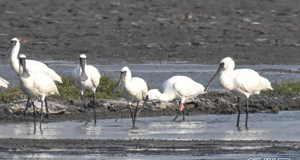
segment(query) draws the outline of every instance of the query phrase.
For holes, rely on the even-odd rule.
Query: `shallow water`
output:
[[[236,115],[208,115],[186,116],[186,122],[181,122],[179,117],[177,122],[171,122],[172,117],[157,117],[139,118],[137,122],[138,129],[131,129],[131,120],[127,118],[117,122],[112,119],[98,120],[97,125],[95,125],[91,122],[85,125],[85,122],[72,121],[62,122],[43,123],[43,135],[38,129],[36,135],[33,134],[33,123],[0,124],[0,138],[19,138],[50,139],[141,139],[157,139],[180,140],[246,140],[267,140],[290,141],[299,141],[300,125],[300,111],[282,111],[277,114],[249,114],[249,123],[250,129],[246,130],[244,126],[239,132],[235,126],[236,122]],[[294,159],[300,156],[299,153],[263,154],[212,154],[199,156],[187,155],[158,155],[138,153],[107,154],[99,153],[87,154],[80,152],[77,154],[65,152],[55,152],[39,150],[32,153],[12,152],[0,152],[0,158],[9,159],[36,159],[40,158],[45,159],[133,159],[131,160],[148,159],[150,160],[157,159],[165,160],[170,159],[216,159],[220,160],[233,159],[266,158],[290,158]],[[241,114],[241,126],[243,126],[245,115]],[[235,148],[225,147],[223,149],[233,150]],[[254,148],[245,148],[245,150],[250,149]]]
[[[175,75],[182,75],[190,77],[205,86],[210,80],[217,69],[218,65],[187,64],[179,63],[165,64],[159,63],[161,64],[131,64],[127,65],[131,70],[133,76],[141,77],[147,82],[149,89],[154,88],[160,89],[163,82],[169,78]],[[253,69],[257,71],[263,76],[269,79],[273,83],[279,83],[283,81],[298,81],[300,78],[300,73],[293,73],[293,71],[300,71],[300,65],[238,65],[237,68],[248,68]],[[58,61],[44,61],[50,68],[54,69],[57,73],[62,74],[72,74],[73,69],[78,65],[72,62]],[[101,75],[105,75],[111,77],[113,80],[117,81],[119,77],[119,70],[125,65],[94,65],[100,71]],[[0,73],[1,77],[9,81],[11,84],[16,85],[18,84],[18,78],[12,70],[9,65],[0,65],[1,68]],[[223,90],[223,88],[220,84],[218,76],[213,82],[210,89],[219,90]]]
[[[116,122],[112,119],[99,120],[95,126],[91,121],[86,126],[84,122],[72,121],[49,123],[43,123],[43,135],[38,129],[36,135],[33,134],[33,123],[29,122],[25,123],[9,124],[0,124],[0,138],[19,138],[54,139],[58,138],[65,139],[120,139],[157,139],[180,140],[208,140],[212,139],[217,140],[263,140],[300,141],[300,128],[296,126],[300,126],[300,111],[282,111],[277,114],[249,114],[249,125],[250,129],[246,130],[244,124],[245,115],[241,114],[241,123],[240,121],[241,130],[239,131],[235,128],[237,115],[208,115],[186,116],[186,122],[180,122],[181,117],[179,117],[177,122],[171,121],[173,117],[157,117],[139,118],[137,121],[137,125],[138,129],[131,129],[131,119],[127,118]]]
[[[171,122],[172,117],[159,117],[139,118],[137,123],[138,129],[131,129],[131,120],[127,118],[117,122],[112,119],[98,120],[97,126],[92,123],[85,124],[85,122],[72,121],[49,123],[43,123],[43,134],[38,131],[36,135],[33,135],[33,123],[0,124],[0,138],[22,138],[53,139],[65,138],[74,139],[139,139],[157,139],[180,140],[208,140],[212,139],[217,140],[260,140],[299,141],[300,126],[300,111],[282,111],[277,114],[249,114],[249,123],[250,129],[246,130],[243,126],[241,132],[235,128],[236,115],[207,115],[187,116],[185,122]],[[126,159],[131,160],[147,159],[151,160],[158,159],[164,160],[171,159],[215,159],[219,160],[259,158],[289,158],[294,159],[300,156],[298,153],[285,154],[287,153],[275,154],[206,154],[201,156],[185,155],[158,155],[138,153],[134,154],[133,153],[111,154],[95,153],[87,154],[80,152],[77,154],[65,152],[55,152],[39,150],[32,153],[16,152],[0,152],[0,158],[9,159],[74,159]],[[245,114],[241,114],[241,126],[244,125]],[[235,149],[229,147],[222,149]],[[244,148],[246,150],[252,148]]]

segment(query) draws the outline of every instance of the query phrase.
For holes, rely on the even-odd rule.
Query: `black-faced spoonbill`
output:
[[[212,78],[209,82],[205,90],[206,92],[209,87],[210,87],[211,83],[220,71],[221,72],[220,79],[220,81],[223,87],[239,95],[241,95],[245,96],[247,101],[246,108],[246,116],[245,127],[248,128],[248,107],[249,105],[248,100],[250,96],[250,95],[259,94],[261,90],[273,90],[269,81],[265,78],[260,76],[256,71],[249,69],[235,69],[234,71],[235,65],[234,61],[229,57],[225,57],[227,58],[222,59],[219,65],[218,69]],[[240,109],[240,97],[238,97],[238,110],[237,125],[236,125],[239,129]]]
[[[9,83],[9,82],[4,79],[0,77],[0,88],[7,88]]]
[[[187,99],[196,97],[197,96],[205,93],[204,90],[204,86],[201,84],[196,82],[190,78],[185,76],[173,76],[164,82],[162,86],[163,88],[163,93],[159,92],[159,90],[157,89],[153,89],[149,90],[147,94],[150,100],[168,101],[172,101],[176,99],[180,99],[179,109],[178,113],[173,120],[174,122],[181,113],[183,113],[183,121],[185,120],[184,111],[185,107],[184,104]]]
[[[132,77],[132,76],[131,72],[127,66],[126,66],[121,69],[120,77],[118,82],[113,90],[113,92],[117,92],[119,89],[119,87],[122,83],[122,89],[121,91],[122,97],[126,99],[128,104],[128,106],[131,116],[132,120],[133,128],[135,128],[135,122],[137,117],[137,113],[139,104],[140,101],[144,101],[144,105],[145,103],[146,97],[148,89],[146,82],[141,78],[137,77]],[[131,111],[131,106],[133,102],[137,102],[137,105],[135,110],[134,113]]]
[[[31,101],[34,111],[34,133],[36,133],[35,117],[36,111],[36,107],[34,103],[33,99],[40,99],[41,103],[40,127],[41,132],[42,131],[41,124],[42,124],[43,106],[43,101],[44,103],[46,97],[50,95],[56,94],[60,94],[59,93],[55,84],[52,78],[48,75],[43,73],[33,72],[28,72],[27,68],[26,60],[26,56],[22,54],[19,56],[20,66],[19,78],[20,82],[20,88],[24,93],[30,97]]]
[[[99,85],[101,76],[98,70],[94,66],[86,64],[86,56],[85,54],[81,54],[79,58],[80,63],[79,64],[77,68],[75,68],[72,74],[72,80],[73,84],[77,87],[80,92],[81,96],[82,96],[83,104],[85,110],[84,110],[86,113],[86,105],[84,95],[84,90],[87,89],[91,89],[93,93],[93,98],[94,118],[94,124],[96,124],[96,120],[95,103],[95,95],[96,89]]]
[[[34,72],[43,73],[49,75],[52,79],[52,80],[57,82],[62,83],[61,77],[53,70],[49,68],[48,67],[48,66],[41,62],[33,60],[30,60],[26,59],[26,63],[27,71],[30,72]],[[18,39],[17,38],[13,38],[12,40],[11,38],[11,47],[9,50],[11,51],[10,58],[11,66],[14,72],[19,76],[20,71],[19,70],[19,63],[18,56],[20,48],[20,43]],[[49,115],[49,111],[47,103],[47,99],[45,99],[45,103],[46,107],[47,116]],[[27,103],[26,108],[24,114],[24,116],[27,110],[30,105],[29,102],[29,97]],[[22,72],[22,67],[21,70]]]

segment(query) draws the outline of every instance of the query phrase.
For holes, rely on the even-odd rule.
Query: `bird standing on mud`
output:
[[[52,78],[46,74],[42,73],[34,72],[28,72],[27,67],[26,60],[26,56],[22,54],[19,57],[20,67],[19,72],[20,88],[24,93],[30,97],[34,112],[34,133],[36,133],[35,117],[36,113],[36,107],[34,103],[33,99],[40,99],[41,103],[40,120],[40,130],[42,130],[41,126],[42,122],[43,108],[43,101],[44,103],[46,97],[50,95],[56,94],[60,94],[59,93],[55,84]]]
[[[94,118],[94,124],[96,124],[96,120],[95,101],[95,95],[96,89],[99,85],[101,76],[98,70],[98,69],[91,65],[87,65],[86,62],[86,56],[85,54],[81,54],[79,58],[80,63],[79,64],[77,68],[75,68],[72,74],[72,81],[73,83],[77,88],[79,90],[82,97],[83,105],[85,113],[86,111],[86,105],[84,95],[84,90],[89,89],[91,89],[93,93],[93,98]]]
[[[185,76],[173,76],[164,82],[162,86],[163,88],[163,93],[159,92],[159,90],[157,89],[152,89],[148,91],[147,95],[149,96],[149,100],[170,101],[174,100],[175,99],[180,99],[179,109],[178,113],[173,120],[174,122],[180,114],[183,113],[183,122],[185,119],[185,112],[184,114],[185,108],[184,104],[187,98],[193,98],[201,94],[204,94],[204,86],[201,84],[196,82],[190,78]]]
[[[122,68],[121,71],[120,77],[118,82],[113,90],[113,92],[117,92],[122,81],[122,92],[121,90],[122,97],[126,99],[127,101],[129,110],[131,115],[133,126],[134,129],[135,127],[135,122],[137,118],[138,109],[139,103],[140,101],[144,101],[144,103],[142,107],[140,108],[139,113],[140,113],[145,104],[147,100],[146,96],[147,94],[148,88],[146,83],[142,78],[136,77],[132,77],[131,72],[127,66],[126,66]],[[131,111],[131,106],[133,102],[137,102],[137,105],[135,110],[134,113]]]
[[[218,69],[210,81],[205,89],[205,93],[207,91],[211,84],[213,80],[218,74],[220,72],[221,72],[220,79],[221,85],[230,91],[231,91],[238,94],[238,95],[242,95],[246,97],[247,102],[246,107],[246,117],[245,126],[248,130],[248,109],[249,105],[248,100],[250,96],[250,95],[259,94],[261,90],[273,90],[269,81],[269,80],[265,78],[260,76],[256,71],[249,69],[235,69],[234,71],[235,65],[234,61],[229,57],[225,57],[227,58],[222,59],[219,65]],[[239,129],[240,110],[240,97],[238,97],[238,114],[236,127],[238,127]]]
[[[35,72],[47,74],[52,80],[57,82],[62,83],[61,77],[53,70],[49,68],[48,67],[48,66],[41,62],[33,60],[30,60],[26,59],[26,67],[28,72]],[[18,56],[20,48],[20,43],[18,39],[17,38],[13,38],[12,40],[11,38],[11,46],[8,52],[7,52],[8,54],[10,50],[11,51],[10,58],[11,66],[14,72],[19,76],[20,71],[22,71],[22,67],[20,70],[19,67],[19,61]],[[27,110],[30,105],[29,100],[30,100],[28,97],[28,99],[24,113],[25,114]],[[47,116],[49,115],[49,111],[47,103],[47,99],[45,99],[46,110],[47,112]]]

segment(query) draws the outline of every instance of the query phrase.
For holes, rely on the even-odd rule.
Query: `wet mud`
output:
[[[294,0],[282,1],[278,0],[266,1],[255,0],[251,1],[246,0],[230,1],[226,2],[220,1],[191,0],[187,1],[173,0],[152,0],[148,1],[120,0],[113,1],[107,0],[100,1],[94,0],[83,2],[72,0],[61,1],[57,0],[53,1],[44,0],[43,2],[31,0],[24,2],[4,0],[0,2],[1,15],[0,32],[0,49],[3,51],[8,48],[10,39],[14,37],[22,38],[21,53],[26,54],[28,58],[42,60],[54,60],[77,61],[80,53],[85,53],[90,59],[90,63],[105,64],[121,63],[126,64],[130,63],[157,62],[165,61],[170,62],[182,62],[206,64],[217,64],[223,57],[230,56],[239,64],[300,64],[298,56],[300,42],[299,21],[299,13],[298,2]],[[7,57],[2,61],[7,62]]]
[[[250,141],[228,141],[216,140],[204,141],[192,140],[188,141],[156,140],[144,140],[140,139],[126,140],[114,140],[84,139],[79,140],[79,139],[74,140],[66,139],[1,139],[0,146],[0,152],[6,151],[11,153],[30,152],[34,150],[45,153],[50,152],[54,153],[83,154],[93,153],[108,154],[118,154],[125,155],[129,153],[138,153],[158,155],[162,154],[165,155],[185,155],[198,156],[210,154],[258,154],[262,153],[285,154],[291,152],[300,154],[299,147],[299,143],[295,142],[285,141],[280,142],[276,141],[256,140]]]

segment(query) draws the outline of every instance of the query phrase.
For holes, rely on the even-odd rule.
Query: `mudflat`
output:
[[[80,53],[87,54],[90,63],[104,64],[125,63],[141,63],[166,61],[170,62],[181,61],[189,63],[216,64],[223,58],[228,56],[233,57],[237,64],[300,64],[298,54],[300,42],[299,21],[299,3],[295,0],[282,1],[278,0],[266,1],[255,0],[251,1],[243,0],[216,1],[194,0],[183,1],[177,0],[153,0],[149,1],[119,0],[112,1],[108,0],[96,1],[98,0],[82,1],[71,0],[39,1],[32,0],[24,1],[18,1],[2,0],[0,4],[1,13],[0,34],[0,49],[4,51],[8,48],[10,39],[14,37],[22,38],[21,53],[26,54],[28,58],[42,60],[56,60],[77,61]],[[9,61],[6,57],[2,62]]]

